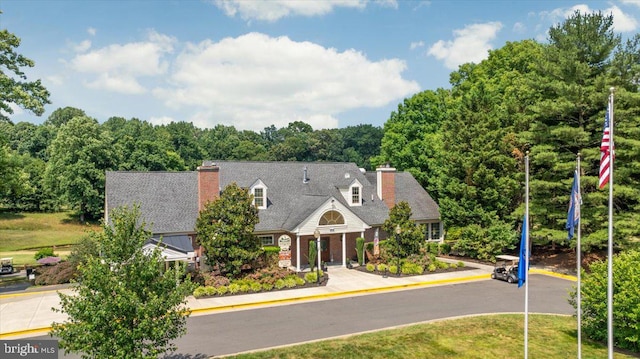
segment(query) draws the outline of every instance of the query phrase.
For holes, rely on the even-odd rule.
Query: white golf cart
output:
[[[491,278],[506,281],[509,283],[518,283],[518,271],[519,257],[515,256],[507,255],[498,255],[496,257],[497,261],[493,273],[491,274]]]
[[[1,258],[0,261],[0,274],[12,274],[14,271],[13,262],[13,258]]]

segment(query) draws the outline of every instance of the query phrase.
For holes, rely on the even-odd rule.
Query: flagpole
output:
[[[576,244],[577,252],[577,325],[578,333],[577,331],[578,347],[578,359],[581,359],[581,319],[582,315],[581,304],[581,218],[578,222],[577,233],[577,246]],[[577,168],[576,172],[578,197],[575,201],[575,205],[579,212],[581,217],[581,193],[580,176],[581,172],[580,165],[580,152],[577,155]]]
[[[614,113],[613,109],[614,101],[614,95],[615,87],[610,88],[609,104],[608,108],[610,121],[610,130],[609,159],[610,163],[609,174],[609,214],[608,237],[608,274],[607,297],[608,319],[607,327],[608,335],[608,358],[613,359],[613,346],[614,342],[613,337],[613,267],[612,263],[613,259],[613,184],[614,160],[615,156],[614,149]]]
[[[524,333],[524,358],[528,359],[528,324],[529,290],[529,284],[528,275],[530,251],[529,220],[529,152],[527,151],[525,158],[525,220],[523,225],[527,228],[522,228],[526,232],[525,241],[526,239],[525,266],[525,310]]]

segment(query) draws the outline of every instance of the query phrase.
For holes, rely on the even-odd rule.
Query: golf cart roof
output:
[[[496,259],[499,259],[507,261],[519,261],[519,257],[510,255],[500,255],[496,256]]]
[[[4,258],[0,258],[0,261],[9,261],[13,259],[12,257],[8,257]]]

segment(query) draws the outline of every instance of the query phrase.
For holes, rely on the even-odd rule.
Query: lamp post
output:
[[[320,231],[317,229],[315,229],[314,234],[313,234],[316,239],[317,253],[317,267],[316,269],[317,279],[316,283],[320,284],[320,280],[319,273],[320,275],[321,256],[320,235]]]
[[[401,228],[399,224],[397,224],[395,230],[395,236],[397,249],[396,254],[398,258],[397,272],[397,276],[400,276],[401,272],[401,268],[400,249],[400,238]]]

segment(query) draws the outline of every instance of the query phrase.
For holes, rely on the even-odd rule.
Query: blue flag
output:
[[[578,174],[575,170],[573,184],[570,198],[566,228],[568,231],[568,238],[570,241],[573,237],[575,228],[578,224],[580,217],[580,210],[581,198],[580,191],[578,187]]]
[[[523,220],[521,239],[520,250],[519,258],[518,271],[518,289],[525,283],[525,279],[527,272],[528,268],[525,268],[527,263],[526,259],[529,255],[527,245],[527,231],[528,231],[526,214]]]

